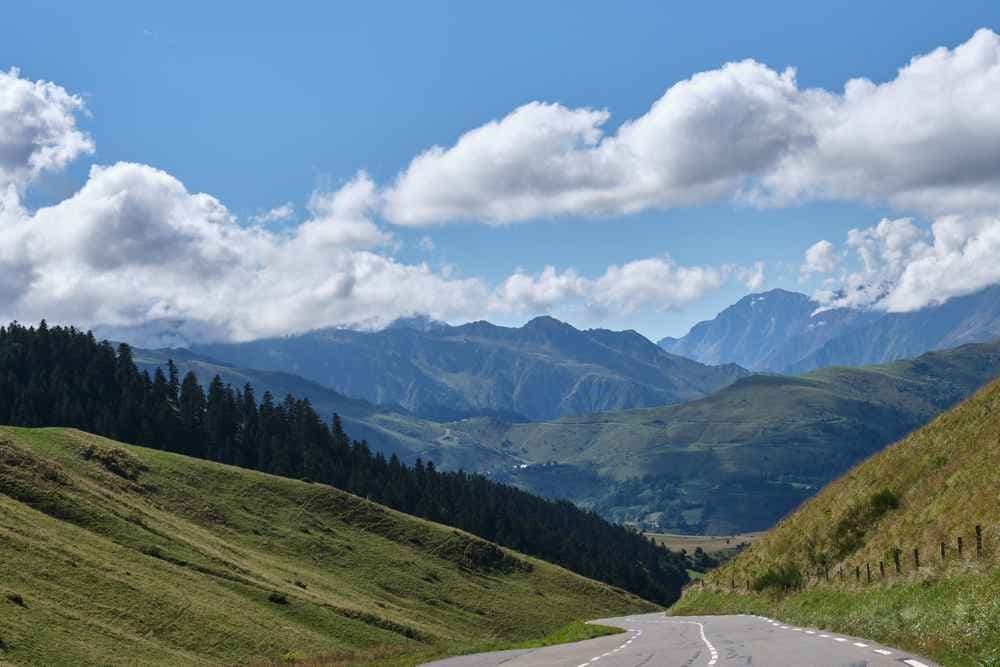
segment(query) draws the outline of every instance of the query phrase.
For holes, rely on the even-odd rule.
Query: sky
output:
[[[102,327],[141,343],[258,338],[329,326],[376,327],[417,312],[454,323],[478,319],[513,325],[550,313],[577,326],[637,330],[651,338],[679,334],[748,293],[778,287],[810,293],[825,305],[907,311],[1000,282],[1000,5],[994,2],[742,3],[555,3],[170,3],[55,3],[23,1],[6,8],[0,62],[0,318]]]

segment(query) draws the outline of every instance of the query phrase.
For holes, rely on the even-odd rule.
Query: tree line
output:
[[[180,377],[173,362],[151,374],[137,369],[129,345],[114,345],[72,327],[49,327],[44,321],[36,328],[15,323],[0,329],[0,423],[18,426],[63,426],[76,428],[122,441],[284,476],[319,481],[410,514],[450,525],[663,604],[673,603],[687,579],[688,558],[668,550],[635,531],[607,521],[568,502],[545,499],[477,474],[438,471],[430,461],[406,465],[394,454],[387,458],[362,441],[351,441],[336,414],[327,425],[307,401],[290,395],[279,399],[266,392],[258,399],[250,384],[237,388],[224,384],[217,375],[205,388],[192,372]]]

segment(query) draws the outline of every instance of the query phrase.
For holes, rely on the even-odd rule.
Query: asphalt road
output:
[[[861,639],[807,628],[799,628],[757,616],[666,617],[662,614],[649,614],[594,621],[598,623],[624,628],[627,633],[564,645],[537,649],[504,651],[451,658],[429,664],[438,667],[564,667],[720,667],[752,665],[758,667],[861,667],[865,666],[920,667],[938,667],[932,662],[909,653]]]

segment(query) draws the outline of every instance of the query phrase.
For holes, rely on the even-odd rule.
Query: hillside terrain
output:
[[[405,515],[321,484],[298,481],[119,443],[71,429],[0,429],[0,663],[44,665],[210,665],[243,663],[252,658],[285,660],[325,654],[330,664],[411,664],[434,655],[539,638],[575,621],[657,608],[633,596],[444,526]]]
[[[996,382],[918,431],[868,459],[835,481],[731,562],[708,576],[706,590],[690,589],[676,608],[677,613],[747,612],[773,614],[787,622],[858,634],[921,651],[949,665],[994,665],[1000,660],[1000,569],[1000,382]],[[749,582],[755,593],[731,593],[732,582]],[[976,526],[981,527],[982,550],[977,549]],[[895,568],[895,554],[900,558],[900,572]],[[875,573],[868,583],[868,566]]]
[[[582,331],[550,317],[539,317],[518,328],[501,327],[483,321],[454,327],[443,324],[406,322],[375,332],[330,329],[294,336],[241,343],[223,343],[193,346],[193,351],[241,367],[294,373],[346,395],[379,404],[397,404],[418,416],[445,421],[471,416],[494,416],[508,421],[550,419],[562,416],[674,403],[701,398],[748,373],[736,365],[709,366],[667,352],[633,331],[619,332],[597,329]]]
[[[241,388],[248,383],[261,395],[268,391],[278,400],[289,394],[309,400],[315,410],[325,419],[337,413],[341,418],[345,428],[355,439],[364,440],[374,449],[388,455],[396,454],[403,462],[411,463],[420,458],[433,461],[440,467],[451,470],[512,466],[521,462],[507,453],[479,446],[477,441],[439,422],[419,417],[398,406],[373,404],[365,400],[348,397],[323,385],[291,373],[241,368],[183,348],[167,348],[155,350],[133,349],[134,361],[139,368],[153,373],[158,368],[165,372],[169,361],[173,360],[181,376],[191,371],[206,388],[216,375],[226,384]]]
[[[469,420],[451,426],[485,445],[521,458],[523,463],[514,468],[491,470],[494,476],[544,495],[565,497],[618,521],[633,522],[650,531],[721,535],[765,529],[852,465],[925,423],[1000,374],[1000,341],[925,354],[917,359],[861,368],[825,368],[799,377],[758,375],[745,378],[709,397],[681,405],[565,418],[544,423],[508,424],[489,419]]]
[[[734,363],[755,371],[800,373],[823,367],[838,365],[855,366],[888,362],[969,343],[990,341],[1000,336],[1000,287],[991,287],[971,295],[953,298],[943,304],[930,306],[908,313],[892,313],[844,308],[822,310],[821,304],[803,294],[779,289],[746,296],[711,320],[698,323],[683,338],[663,338],[658,344],[669,352],[709,364]]]

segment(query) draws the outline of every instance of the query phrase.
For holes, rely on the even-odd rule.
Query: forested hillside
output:
[[[290,395],[278,400],[266,393],[258,401],[252,387],[232,388],[215,379],[205,392],[191,373],[181,379],[176,372],[139,373],[127,345],[115,348],[73,328],[47,327],[44,322],[36,329],[15,324],[0,329],[0,423],[24,426],[70,426],[127,442],[288,476],[320,481],[412,514],[464,529],[481,537],[564,566],[586,576],[617,585],[653,601],[670,603],[687,580],[686,559],[660,547],[638,534],[564,502],[549,501],[478,475],[437,471],[432,464],[403,465],[397,458],[372,453],[364,442],[351,442],[336,416],[328,427],[308,402]]]

